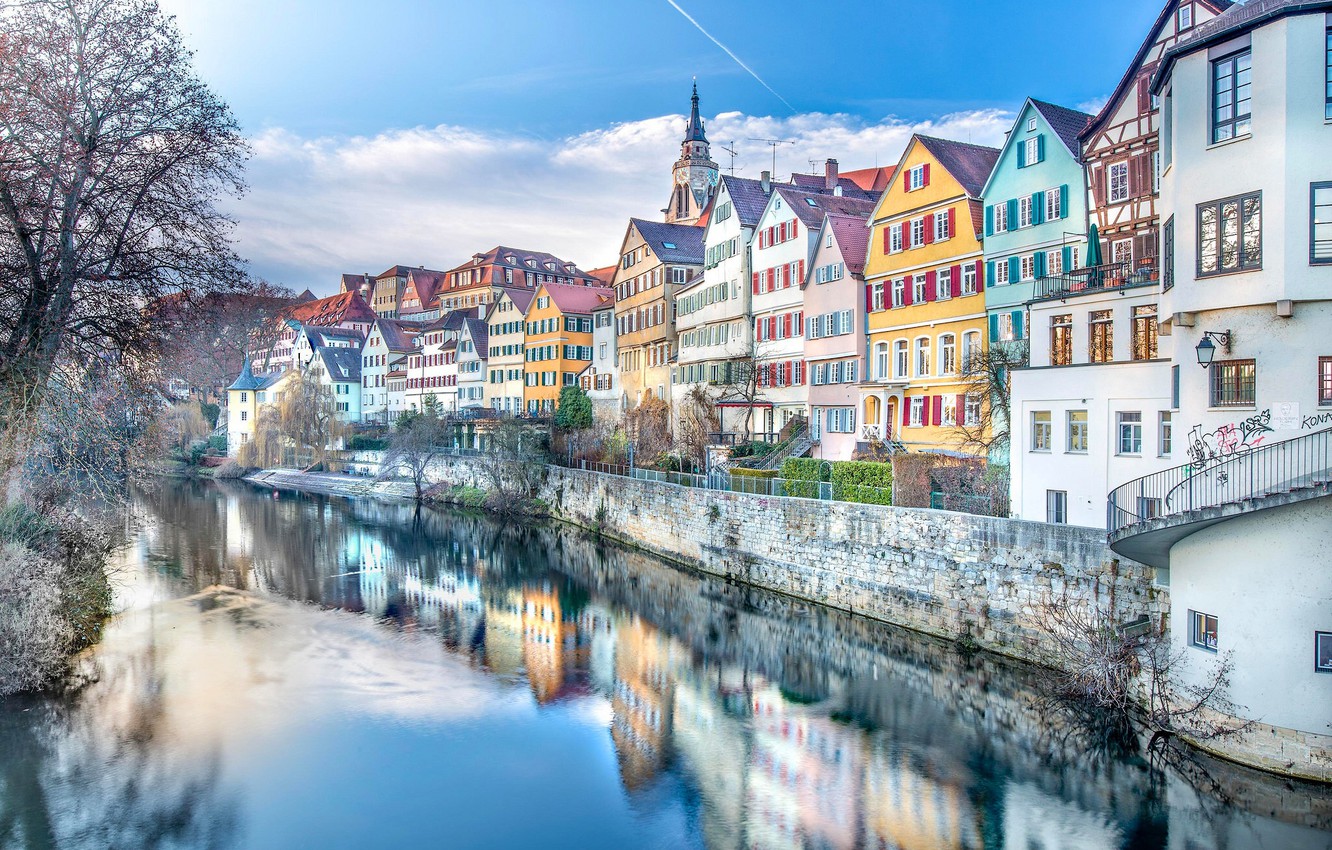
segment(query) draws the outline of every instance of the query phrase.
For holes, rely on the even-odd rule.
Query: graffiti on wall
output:
[[[1326,425],[1332,425],[1332,412],[1325,412],[1317,414],[1304,416],[1301,421],[1301,428],[1305,430],[1311,430]]]
[[[1199,471],[1203,471],[1221,462],[1246,453],[1260,445],[1265,439],[1264,435],[1272,432],[1271,421],[1272,414],[1269,408],[1238,423],[1228,423],[1208,432],[1202,432],[1202,425],[1194,425],[1190,433],[1187,451],[1190,463]]]

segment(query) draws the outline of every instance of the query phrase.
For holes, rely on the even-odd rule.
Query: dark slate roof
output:
[[[359,383],[361,379],[361,354],[359,349],[327,347],[322,347],[317,350],[331,379],[335,382],[346,383]]]
[[[833,194],[826,186],[826,175],[793,173],[789,184],[802,191],[823,194]],[[863,188],[857,180],[845,175],[840,175],[837,182],[837,188],[841,189],[843,196],[877,201],[881,191],[867,190]]]
[[[738,219],[742,225],[752,227],[756,225],[766,206],[768,195],[764,193],[759,180],[728,175],[723,175],[719,178],[725,186]]]
[[[414,349],[413,338],[422,329],[420,324],[384,318],[379,318],[376,323],[384,340],[386,347],[393,351],[399,352],[410,351]]]
[[[1075,158],[1080,160],[1081,154],[1079,134],[1095,116],[1089,114],[1032,98],[1029,100],[1033,106],[1044,118]]]
[[[488,333],[488,326],[484,320],[469,317],[466,321],[467,331],[473,342],[476,353],[480,359],[487,359]]]
[[[696,81],[695,80],[691,101],[691,112],[686,130],[685,141],[698,141],[703,142],[707,141],[702,120],[699,111],[699,98]]]
[[[1093,136],[1115,112],[1125,96],[1130,85],[1139,73],[1148,52],[1156,42],[1158,34],[1167,21],[1171,20],[1177,9],[1179,0],[1167,0],[1114,90],[1100,111],[1088,124],[1079,135],[1080,141],[1085,141]],[[1196,0],[1216,13],[1222,13],[1234,4],[1230,0]]]
[[[354,339],[360,341],[365,340],[365,334],[358,329],[333,326],[329,327],[307,325],[302,327],[313,346],[318,347],[324,344],[324,340],[332,338],[343,339]]]
[[[821,226],[825,214],[829,213],[868,218],[873,212],[876,202],[862,197],[851,197],[807,192],[784,186],[778,186],[775,190],[802,222],[810,229],[817,229]]]
[[[825,226],[831,229],[836,238],[847,271],[855,275],[862,274],[866,265],[868,244],[870,230],[867,219],[859,216],[848,216],[830,213],[826,218]]]
[[[1158,93],[1169,75],[1172,65],[1177,58],[1231,37],[1239,32],[1255,28],[1278,18],[1294,14],[1324,12],[1332,9],[1332,0],[1252,0],[1246,3],[1235,5],[1216,17],[1194,28],[1189,34],[1167,50],[1152,82],[1152,92]]]
[[[631,218],[631,223],[656,256],[664,262],[701,265],[704,259],[703,226],[672,224],[635,218]]]
[[[1000,149],[926,136],[918,135],[916,139],[927,148],[939,163],[965,190],[972,197],[979,197],[1000,153]]]
[[[254,376],[250,359],[246,357],[241,371],[237,379],[226,389],[231,390],[254,390],[259,388],[263,385],[264,379]]]

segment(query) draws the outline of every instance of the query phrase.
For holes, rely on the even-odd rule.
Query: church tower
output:
[[[681,151],[681,155],[674,165],[672,195],[668,206],[665,210],[665,222],[690,225],[697,223],[716,189],[719,178],[719,167],[710,157],[710,148],[699,112],[699,97],[695,80],[691,102],[691,110]]]

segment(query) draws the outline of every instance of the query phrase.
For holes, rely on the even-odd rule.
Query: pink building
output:
[[[809,416],[811,435],[817,442],[812,455],[829,460],[849,460],[856,448],[858,383],[866,378],[866,333],[864,272],[869,234],[867,218],[830,213],[825,214],[810,267],[804,281],[805,353],[807,364]]]

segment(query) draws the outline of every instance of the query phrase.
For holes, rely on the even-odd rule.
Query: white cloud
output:
[[[486,133],[449,125],[386,131],[376,136],[305,138],[278,128],[254,137],[249,194],[234,206],[241,252],[251,259],[256,273],[298,289],[309,286],[317,295],[333,292],[340,272],[378,272],[396,263],[446,269],[497,243],[548,251],[589,268],[614,262],[628,217],[658,218],[670,192],[670,165],[677,158],[684,117],[663,115],[551,140],[515,134]],[[997,109],[950,114],[913,124],[890,118],[872,124],[848,115],[812,113],[783,118],[722,113],[707,125],[715,159],[726,169],[731,162],[720,146],[736,144],[736,173],[750,178],[771,167],[771,148],[752,139],[775,138],[794,142],[778,148],[777,174],[809,170],[809,160],[838,159],[843,170],[894,164],[912,132],[920,132],[983,144],[999,143],[1013,116]]]

